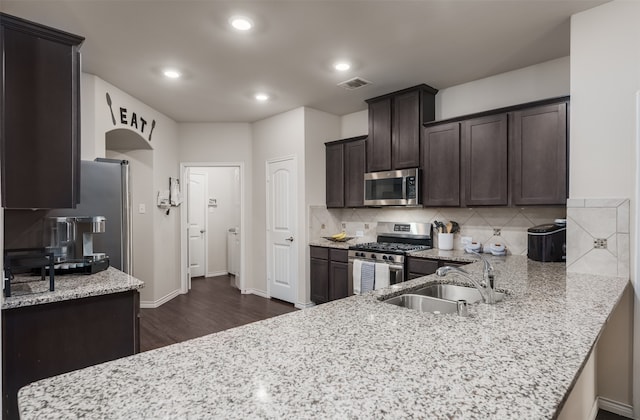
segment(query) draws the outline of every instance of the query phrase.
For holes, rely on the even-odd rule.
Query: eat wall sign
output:
[[[157,123],[153,119],[150,124],[146,119],[135,112],[131,111],[124,107],[119,107],[115,112],[111,98],[108,92],[106,94],[106,99],[110,112],[112,122],[115,127],[119,120],[119,124],[129,126],[133,128],[145,137],[146,133],[148,133],[147,141],[151,142],[153,132]],[[118,120],[115,118],[118,117]]]

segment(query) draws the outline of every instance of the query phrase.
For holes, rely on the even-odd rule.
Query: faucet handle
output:
[[[457,312],[458,316],[464,317],[468,317],[468,304],[466,300],[462,299],[463,300],[457,300]]]

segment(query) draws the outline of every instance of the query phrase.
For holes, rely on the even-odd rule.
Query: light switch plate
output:
[[[146,205],[144,204],[139,204],[139,209],[138,207],[139,214],[143,214],[146,213]]]
[[[364,232],[361,230],[357,230],[355,234],[356,237],[362,237],[364,236]]]

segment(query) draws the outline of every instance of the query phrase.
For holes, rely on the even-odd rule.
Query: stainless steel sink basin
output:
[[[446,314],[457,313],[457,303],[450,301],[422,295],[412,294],[405,294],[388,299],[383,302],[395,305],[424,312],[429,312],[437,314]]]
[[[476,288],[446,284],[434,284],[414,291],[413,294],[437,298],[455,302],[459,300],[465,300],[469,303],[474,303],[482,301],[481,293]],[[496,302],[502,301],[504,297],[504,293],[494,291]]]

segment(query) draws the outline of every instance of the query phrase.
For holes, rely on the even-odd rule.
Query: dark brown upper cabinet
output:
[[[366,165],[366,153],[367,135],[325,143],[326,157],[326,207],[331,208],[354,207],[364,207],[364,177]]]
[[[507,113],[501,113],[462,121],[461,126],[462,149],[461,154],[461,205],[466,206],[504,206],[509,204],[508,199],[508,144]]]
[[[340,208],[344,207],[345,202],[344,189],[344,171],[345,167],[344,162],[344,147],[343,143],[325,144],[326,166],[326,204],[327,208]]]
[[[447,123],[439,125],[424,127],[421,144],[422,192],[423,206],[460,206],[460,123]]]
[[[4,64],[2,71],[3,82],[1,94],[3,105],[0,117],[1,122],[2,176],[2,205],[6,208],[74,208],[79,201],[80,131],[80,65],[79,48],[84,38],[1,13],[0,26]]]
[[[559,103],[517,111],[510,114],[510,149],[511,197],[514,205],[561,205],[566,204],[568,187],[567,164],[567,103]]]
[[[418,167],[420,163],[420,147],[421,127],[424,122],[434,121],[435,115],[435,96],[438,91],[430,86],[424,84],[367,100],[369,107],[369,138],[367,144],[367,171],[370,172]]]

